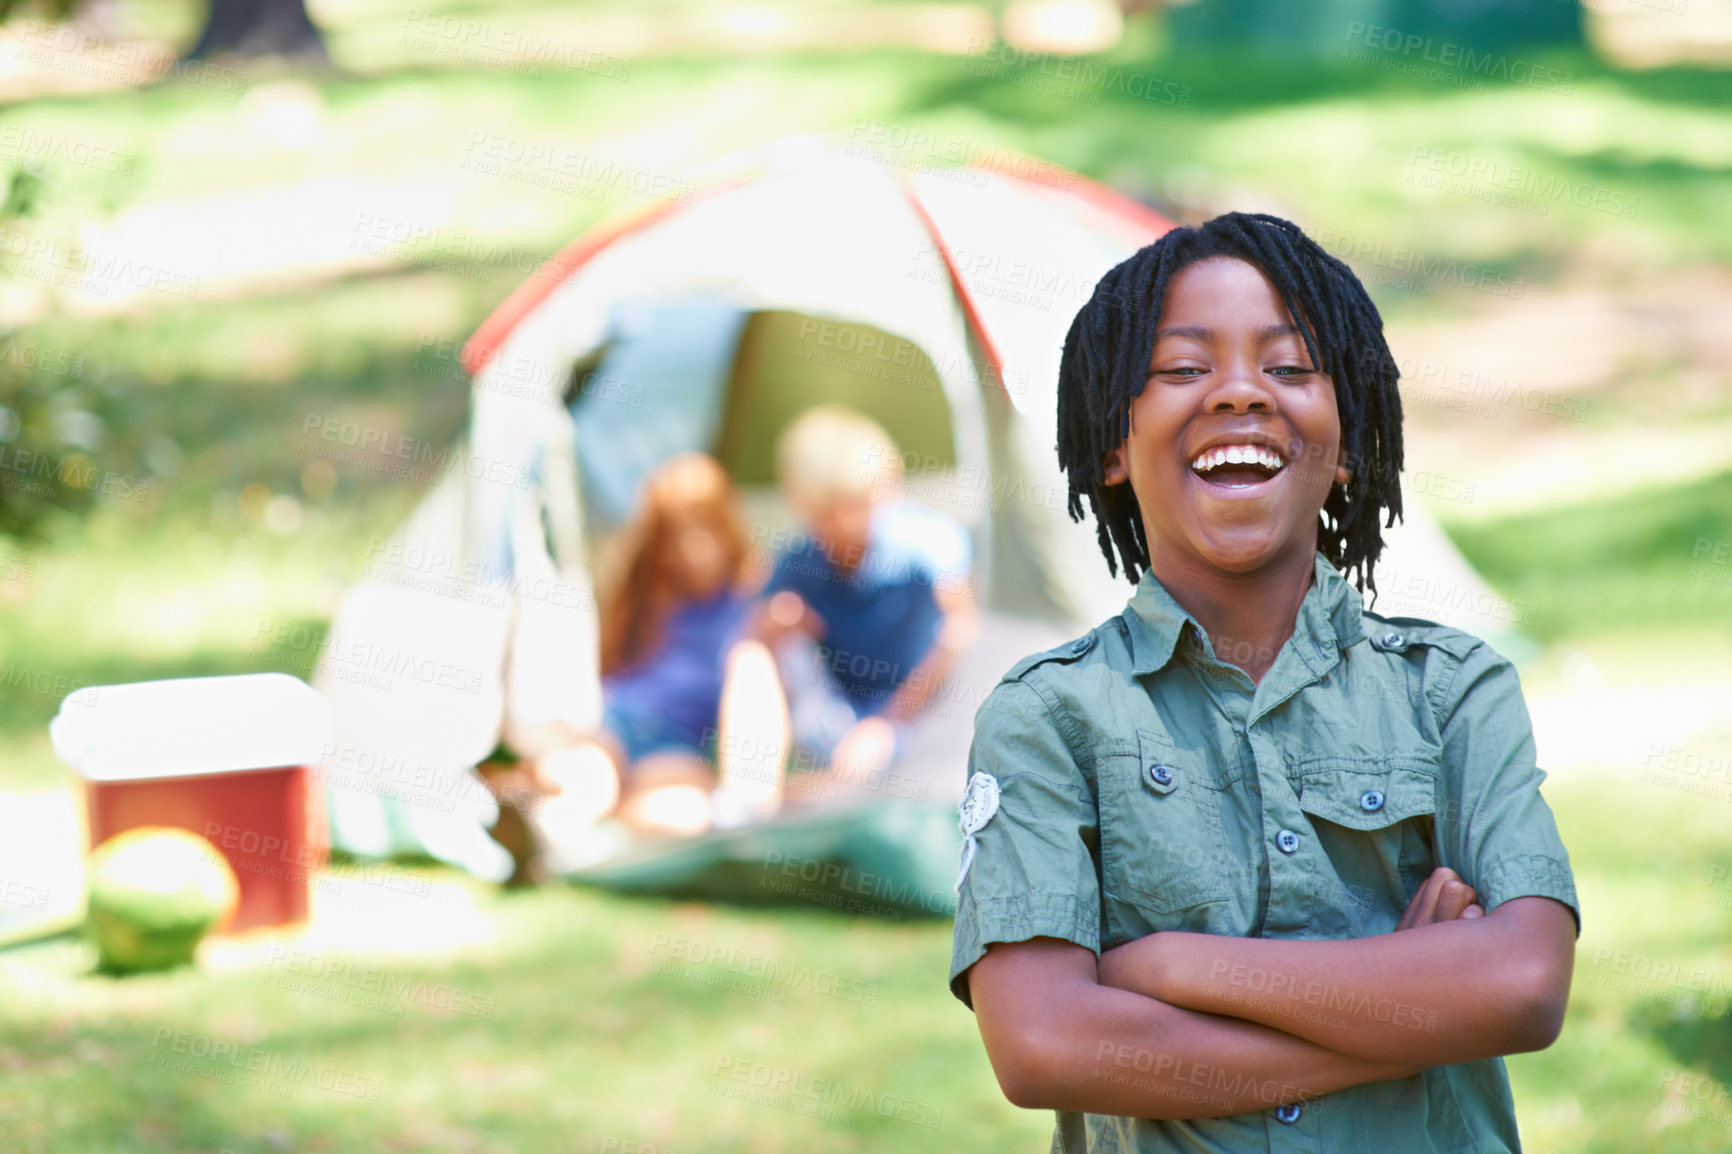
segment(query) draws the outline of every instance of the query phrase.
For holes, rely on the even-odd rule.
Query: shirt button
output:
[[[1275,1109],[1276,1117],[1279,1122],[1289,1125],[1293,1125],[1301,1118],[1302,1108],[1299,1104],[1285,1104]]]
[[[1375,790],[1368,790],[1361,795],[1359,802],[1363,810],[1369,813],[1378,811],[1383,807],[1385,799],[1382,792]]]
[[[1149,771],[1149,776],[1154,783],[1164,786],[1170,784],[1173,780],[1173,773],[1166,765],[1158,764],[1151,767]]]
[[[1405,640],[1403,634],[1398,631],[1391,630],[1385,633],[1381,639],[1383,645],[1388,648],[1397,648],[1403,645]]]
[[[1299,837],[1293,830],[1283,829],[1276,834],[1276,844],[1283,853],[1291,855],[1296,852],[1299,846]]]

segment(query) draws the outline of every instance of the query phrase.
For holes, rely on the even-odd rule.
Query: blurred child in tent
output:
[[[966,531],[949,517],[901,496],[901,454],[887,432],[875,422],[847,408],[828,406],[808,410],[785,431],[778,445],[777,472],[782,491],[806,530],[780,558],[767,584],[753,633],[774,651],[789,706],[794,744],[828,769],[840,785],[868,785],[891,764],[913,721],[974,635],[977,619],[969,578],[971,547]]]
[[[597,820],[611,814],[630,830],[691,835],[709,828],[715,776],[709,758],[716,742],[723,680],[730,664],[742,667],[741,684],[762,683],[750,673],[770,661],[760,644],[738,640],[752,601],[747,549],[733,485],[719,464],[703,454],[685,454],[663,464],[644,482],[635,516],[616,544],[614,563],[599,587],[600,664],[603,696],[602,728],[592,739],[530,759],[530,786],[552,796],[536,800],[529,815],[552,859],[561,859],[560,846],[582,840]],[[781,700],[772,684],[766,723],[772,741]]]

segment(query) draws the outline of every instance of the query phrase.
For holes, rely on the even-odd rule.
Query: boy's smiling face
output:
[[[1271,281],[1256,267],[1234,258],[1215,257],[1188,265],[1169,280],[1146,385],[1130,408],[1131,430],[1124,444],[1106,456],[1105,483],[1129,483],[1136,494],[1153,561],[1198,570],[1248,575],[1278,562],[1308,561],[1316,550],[1319,515],[1333,482],[1348,479],[1333,381],[1313,366],[1304,341]]]

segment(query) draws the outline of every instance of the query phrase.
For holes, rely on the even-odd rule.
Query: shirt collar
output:
[[[1294,639],[1300,658],[1317,673],[1334,664],[1337,653],[1364,638],[1363,603],[1359,593],[1319,551],[1314,558],[1314,580],[1303,599],[1295,622]],[[1187,628],[1200,638],[1205,631],[1175,600],[1149,569],[1145,571],[1123,615],[1128,627],[1135,675],[1154,673],[1168,664]]]

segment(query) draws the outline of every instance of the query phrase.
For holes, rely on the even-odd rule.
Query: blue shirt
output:
[[[826,623],[821,649],[825,665],[852,704],[863,713],[877,713],[933,647],[943,618],[933,588],[960,589],[966,580],[972,553],[967,533],[953,518],[900,498],[880,505],[873,511],[866,550],[853,573],[845,573],[833,561],[824,544],[808,537],[782,556],[764,591],[766,597],[785,590],[798,594]]]
[[[672,745],[702,750],[708,733],[716,724],[726,650],[742,622],[749,600],[729,588],[706,600],[685,603],[671,613],[656,650],[625,670],[603,678],[604,701],[609,712],[652,725],[654,739],[641,741],[649,748],[631,750],[635,755]]]

